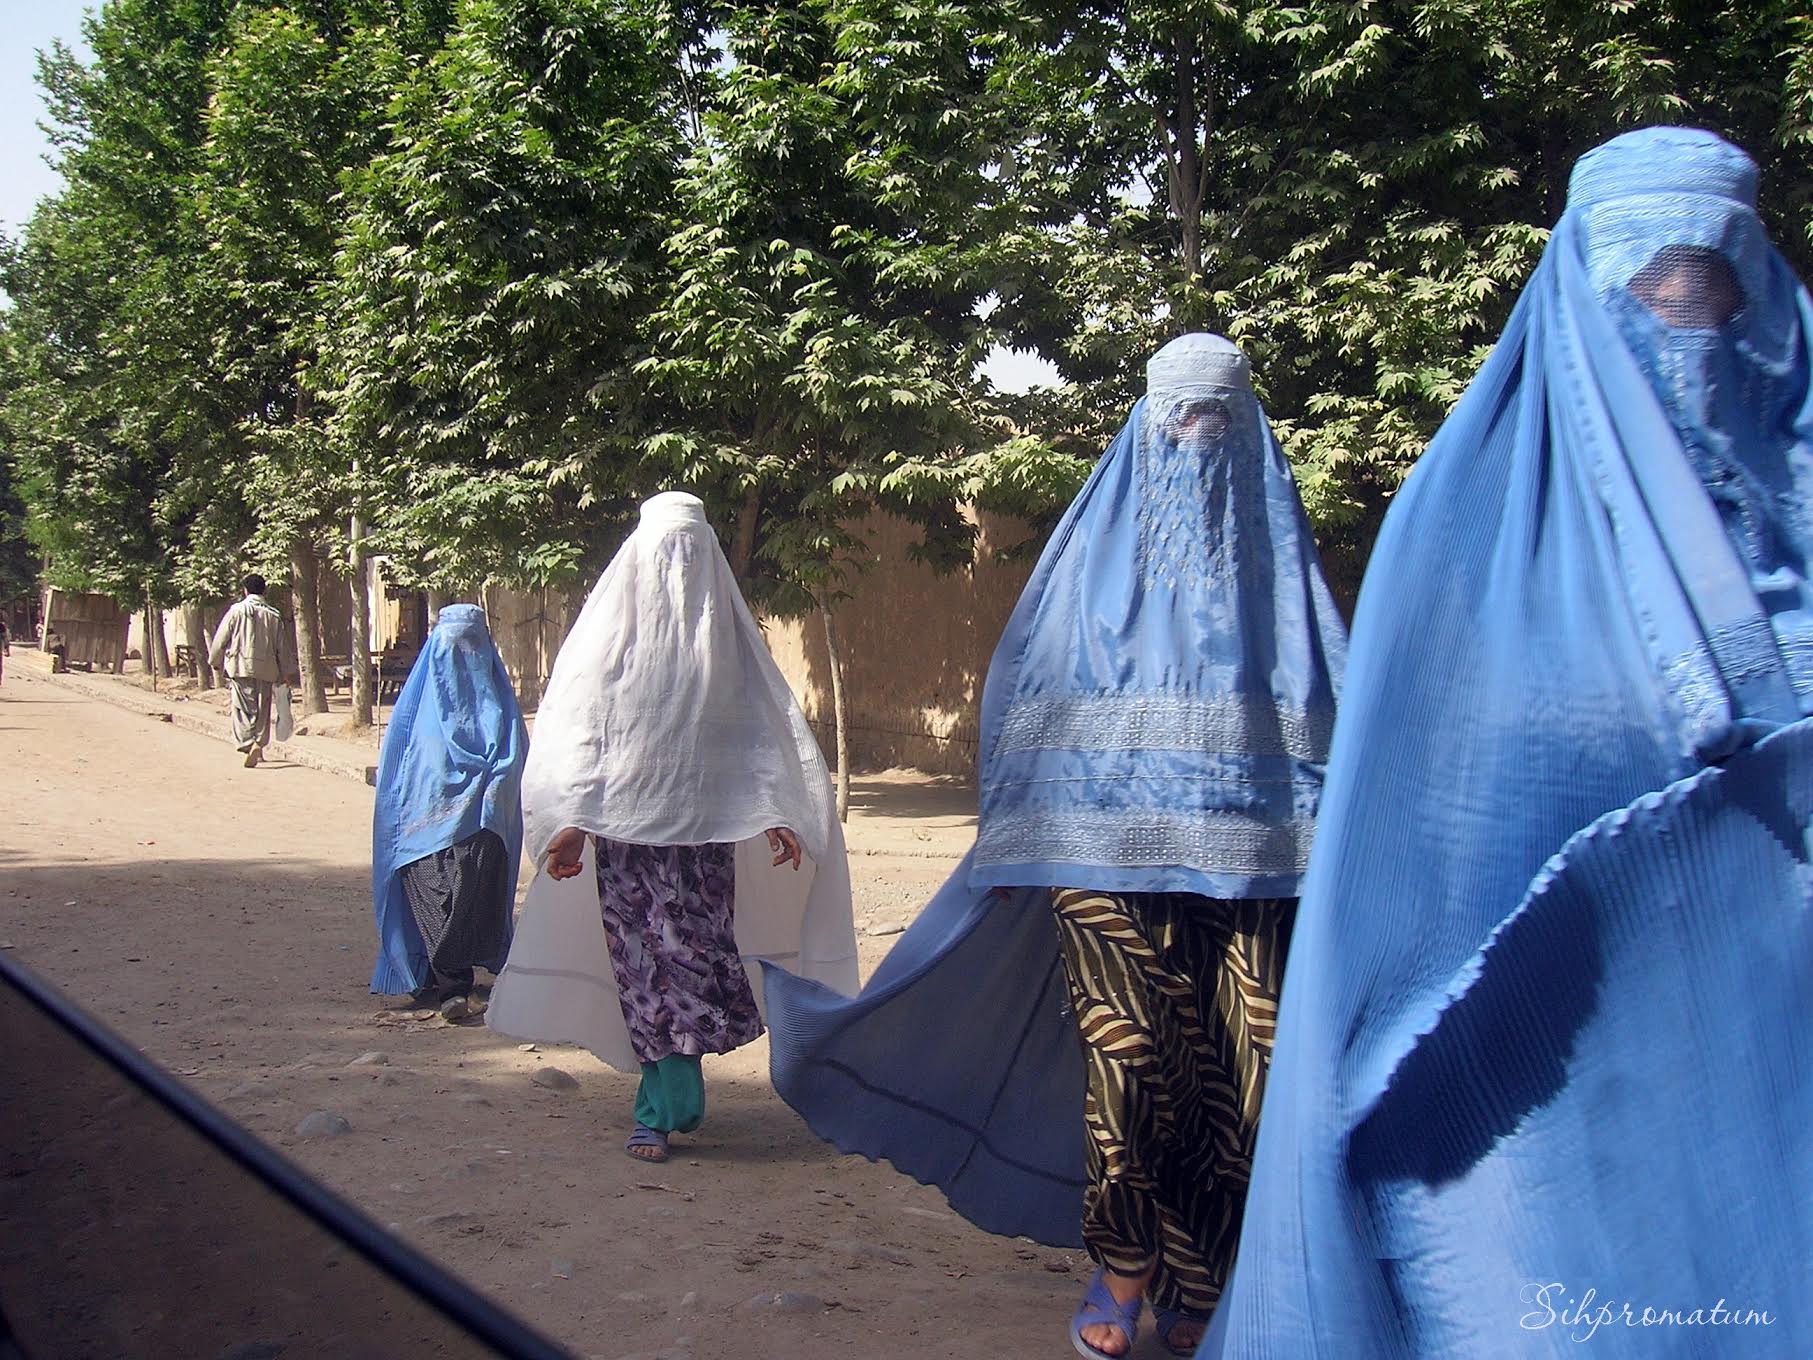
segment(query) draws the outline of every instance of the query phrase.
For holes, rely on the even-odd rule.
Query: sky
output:
[[[16,238],[39,199],[59,188],[60,178],[43,159],[50,146],[37,125],[45,116],[42,94],[36,83],[36,54],[60,39],[85,57],[88,53],[80,32],[84,15],[95,6],[97,0],[0,0],[0,231]],[[1033,353],[996,348],[981,367],[996,387],[1015,392],[1059,381],[1054,366]]]
[[[1038,353],[1027,350],[1010,350],[997,345],[981,366],[981,371],[995,387],[1005,392],[1020,393],[1035,387],[1052,387],[1061,385],[1061,379],[1055,365]]]
[[[81,23],[93,0],[0,0],[0,230],[16,237],[39,199],[57,189],[61,180],[43,159],[50,147],[37,125],[46,114],[36,79],[36,54],[59,38],[85,56],[87,51],[81,37]]]

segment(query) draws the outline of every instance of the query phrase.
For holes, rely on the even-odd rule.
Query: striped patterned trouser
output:
[[[1092,1258],[1113,1272],[1134,1275],[1154,1270],[1146,1295],[1157,1305],[1206,1316],[1213,1310],[1233,1264],[1250,1173],[1295,900],[1220,900],[1185,894],[1108,893],[1067,889],[1052,893],[1070,992],[1084,1047],[1088,1085],[1085,1111],[1091,1184],[1086,1194],[1083,1233]]]

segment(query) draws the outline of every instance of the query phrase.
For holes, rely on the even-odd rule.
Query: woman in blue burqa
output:
[[[1756,212],[1757,168],[1742,152],[1707,132],[1661,127],[1620,136],[1579,160],[1563,215],[1496,348],[1395,500],[1364,583],[1315,856],[1305,885],[1238,1268],[1202,1353],[1230,1357],[1813,1355],[1813,931],[1809,927],[1809,817],[1813,812],[1813,518],[1808,295],[1769,242]]]
[[[991,1231],[1086,1246],[1099,1268],[1069,1329],[1085,1357],[1125,1355],[1150,1298],[1166,1345],[1188,1354],[1222,1290],[1237,1238],[1295,898],[1310,848],[1346,644],[1292,478],[1251,387],[1246,358],[1226,339],[1194,333],[1169,343],[1150,360],[1146,393],[1053,534],[990,664],[982,705],[979,832],[975,848],[853,1002],[776,973],[770,983],[775,1085],[822,1136],[942,1187],[957,1210]]]
[[[457,604],[444,607],[396,702],[381,750],[373,828],[373,895],[380,949],[370,988],[380,994],[411,993],[414,1004],[445,1005],[456,1018],[467,1010],[476,966],[495,972],[502,968],[510,946],[522,828],[519,790],[529,743],[510,681],[478,606]]]

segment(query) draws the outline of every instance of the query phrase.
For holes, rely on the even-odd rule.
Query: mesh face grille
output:
[[[1744,307],[1745,295],[1734,271],[1723,255],[1705,246],[1669,245],[1660,250],[1629,280],[1629,291],[1666,325],[1678,328],[1715,329],[1728,324]]]
[[[1232,426],[1232,415],[1224,402],[1214,399],[1195,399],[1177,403],[1167,415],[1162,426],[1162,434],[1167,441],[1181,446],[1188,442],[1212,441],[1222,439]]]

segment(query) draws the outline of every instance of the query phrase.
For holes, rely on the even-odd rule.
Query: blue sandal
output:
[[[1089,1344],[1082,1336],[1083,1327],[1105,1324],[1121,1330],[1127,1339],[1127,1347],[1122,1356],[1130,1353],[1137,1338],[1144,1298],[1137,1296],[1125,1304],[1118,1302],[1106,1286],[1106,1270],[1098,1269],[1088,1285],[1083,1300],[1070,1323],[1070,1337],[1076,1352],[1087,1360],[1122,1360]]]
[[[1171,1337],[1176,1328],[1185,1323],[1193,1323],[1203,1325],[1205,1333],[1208,1319],[1197,1314],[1182,1310],[1174,1310],[1154,1305],[1154,1311],[1159,1340],[1171,1354],[1184,1357],[1193,1356],[1202,1342],[1200,1333],[1196,1341],[1181,1347],[1173,1343]]]
[[[637,1122],[625,1145],[626,1153],[637,1160],[652,1163],[665,1162],[669,1159],[667,1134]],[[645,1156],[638,1152],[642,1148],[657,1148],[657,1155]]]

